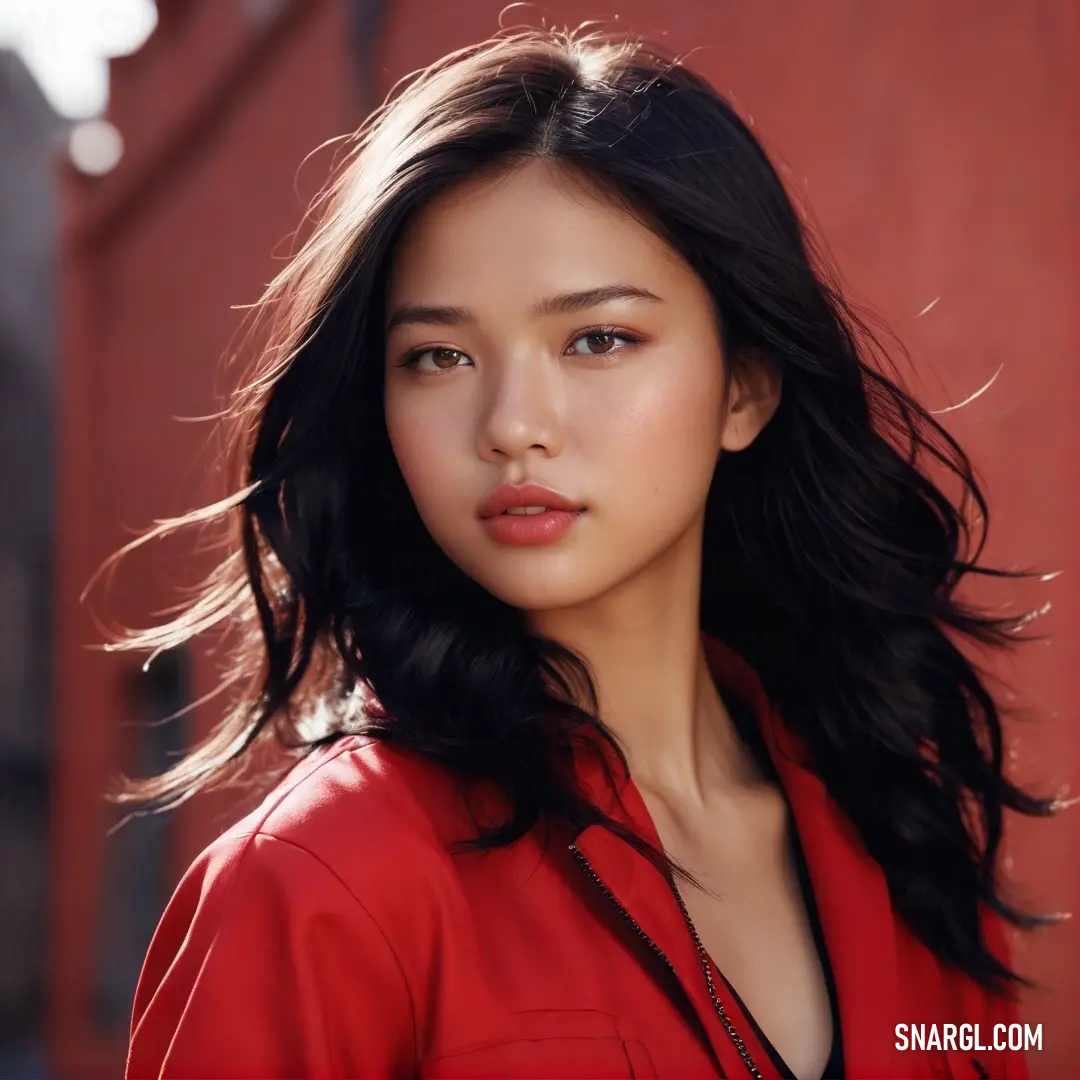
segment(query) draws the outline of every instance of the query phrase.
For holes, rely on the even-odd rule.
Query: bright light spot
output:
[[[19,54],[55,110],[70,119],[85,119],[100,115],[108,99],[108,58],[131,54],[143,45],[158,22],[155,0],[0,0],[0,48],[7,47]]]
[[[77,124],[72,128],[69,140],[69,155],[74,166],[82,172],[94,176],[102,176],[114,169],[121,159],[123,152],[123,142],[121,134],[114,125],[103,119],[90,119]]]
[[[286,5],[284,0],[246,0],[245,11],[249,19],[255,23],[262,24],[271,22],[281,14]]]

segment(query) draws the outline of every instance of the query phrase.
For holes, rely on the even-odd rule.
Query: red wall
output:
[[[673,5],[621,0],[619,23],[680,49],[748,114],[797,195],[806,199],[854,295],[883,314],[912,352],[908,381],[933,409],[959,403],[1001,371],[990,390],[946,421],[976,459],[995,510],[988,556],[999,563],[1069,571],[1053,582],[980,591],[989,602],[1054,603],[1040,626],[1053,640],[1025,648],[1014,665],[999,668],[1040,721],[1013,729],[1018,770],[1027,781],[1054,790],[1075,774],[1079,747],[1068,720],[1078,705],[1077,501],[1070,487],[1080,448],[1073,417],[1080,403],[1077,381],[1078,121],[1074,71],[1080,70],[1077,6],[1068,0],[1004,0],[983,4],[869,4],[856,0],[717,0]],[[169,422],[213,408],[209,389],[238,316],[227,305],[252,301],[274,268],[268,255],[291,230],[330,162],[326,151],[300,171],[301,199],[292,189],[299,162],[318,143],[355,125],[341,0],[307,0],[261,43],[233,4],[177,0],[160,5],[167,19],[144,49],[119,67],[112,115],[132,147],[117,173],[89,187],[69,177],[64,279],[62,466],[57,578],[57,788],[53,934],[55,1068],[62,1074],[115,1074],[122,1047],[95,1037],[85,1007],[105,811],[97,795],[115,761],[120,679],[130,661],[86,651],[100,636],[74,598],[95,568],[135,528],[218,495],[217,478],[206,474],[208,428]],[[399,76],[496,30],[503,0],[389,2],[375,57],[380,97]],[[1030,1062],[1035,1077],[1069,1076],[1080,1059],[1076,929],[1069,925],[1018,943],[1019,964],[1050,989],[1027,1000],[1026,1019],[1043,1025],[1045,1049]],[[1070,909],[1080,894],[1080,866],[1067,857],[1078,831],[1075,814],[1048,823],[1018,822],[1008,844],[1023,898],[1045,910]],[[139,556],[123,569],[106,609],[116,619],[141,622],[169,601],[159,561]],[[219,805],[208,802],[182,812],[176,869],[220,826]],[[572,0],[549,0],[543,9],[515,8],[508,17],[574,24],[598,12]],[[217,671],[200,660],[198,691],[212,687]],[[217,715],[213,703],[195,714],[203,728]]]

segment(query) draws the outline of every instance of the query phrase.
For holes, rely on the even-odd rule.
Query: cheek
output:
[[[703,500],[711,481],[720,447],[723,386],[717,369],[701,364],[687,365],[673,364],[661,377],[608,399],[585,428],[595,452],[607,457],[611,473],[619,478],[619,489],[635,500],[647,496],[664,504]]]
[[[450,485],[454,465],[461,458],[460,435],[455,429],[452,413],[445,409],[431,409],[423,400],[404,403],[388,394],[385,406],[385,416],[388,435],[398,466],[422,517],[437,513],[440,493],[444,493]]]

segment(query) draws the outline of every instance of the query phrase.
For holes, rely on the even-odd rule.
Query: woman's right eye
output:
[[[454,369],[463,360],[471,364],[471,360],[462,351],[446,347],[434,347],[413,352],[406,357],[400,366],[414,368],[426,374],[441,374]]]

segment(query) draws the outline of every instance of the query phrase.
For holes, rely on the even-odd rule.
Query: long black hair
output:
[[[119,799],[168,805],[225,776],[266,739],[301,749],[354,730],[436,760],[459,776],[493,782],[507,799],[507,819],[462,842],[461,850],[511,844],[544,819],[612,828],[665,870],[689,878],[685,870],[590,804],[565,766],[574,731],[587,724],[626,759],[599,720],[589,669],[572,651],[531,631],[523,616],[467,578],[436,546],[418,516],[394,459],[383,417],[383,297],[397,237],[419,207],[460,181],[539,156],[586,177],[662,236],[702,278],[719,312],[726,357],[764,352],[782,375],[783,399],[771,422],[746,451],[722,455],[707,499],[701,628],[744,656],[886,877],[896,910],[932,952],[989,987],[1017,978],[989,951],[980,929],[980,904],[1020,926],[1037,922],[1005,901],[995,870],[1005,808],[1043,816],[1056,804],[1024,793],[1004,775],[1000,710],[962,645],[1001,646],[1013,641],[1024,619],[993,617],[960,600],[957,587],[967,575],[1023,576],[979,565],[990,514],[968,457],[934,417],[904,391],[868,327],[841,295],[767,156],[733,108],[700,76],[643,44],[590,32],[509,31],[447,57],[404,82],[357,134],[342,168],[320,202],[317,227],[261,301],[272,330],[255,369],[226,412],[235,433],[236,493],[222,503],[161,526],[147,537],[218,518],[229,524],[229,551],[191,605],[167,625],[127,636],[118,646],[162,650],[217,626],[238,631],[232,673],[246,685],[215,735],[163,776],[126,784]],[[961,490],[952,500],[932,478]]]

